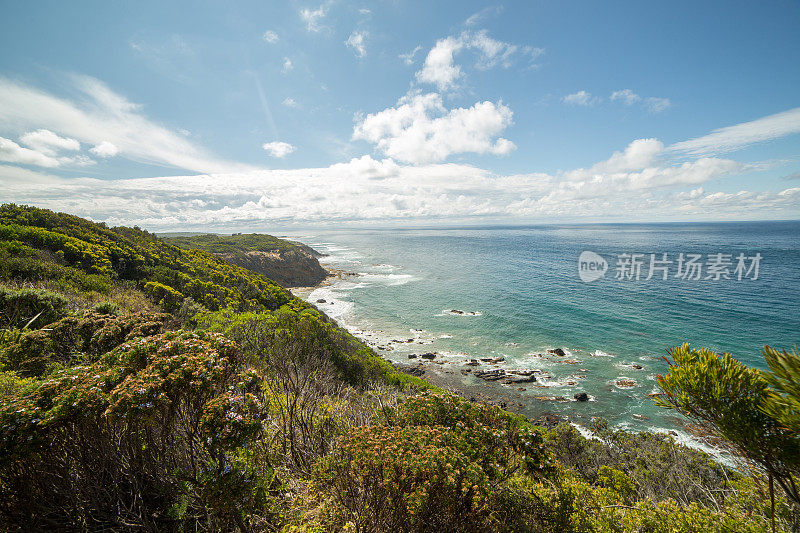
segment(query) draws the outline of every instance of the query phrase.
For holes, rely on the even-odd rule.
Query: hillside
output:
[[[593,439],[586,439],[568,423],[545,429],[495,406],[468,401],[401,373],[312,306],[297,299],[274,282],[205,251],[180,248],[138,228],[111,228],[66,214],[8,204],[0,207],[0,529],[6,531],[409,531],[621,531],[632,532],[767,531],[770,505],[763,477],[741,475],[662,435],[613,432],[600,419],[592,422]],[[785,498],[776,495],[777,528],[788,529],[791,517]]]
[[[200,249],[214,254],[231,263],[264,275],[285,287],[311,286],[316,285],[325,279],[327,272],[316,259],[321,255],[308,246],[263,234],[236,234],[232,235],[200,234],[202,235],[164,237],[163,240],[185,249]]]

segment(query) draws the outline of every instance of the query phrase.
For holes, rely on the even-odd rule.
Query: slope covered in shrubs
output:
[[[206,252],[178,249],[139,229],[106,227],[79,218],[37,209],[8,205],[0,208],[0,411],[0,529],[12,531],[501,531],[766,531],[770,526],[770,503],[762,477],[739,474],[663,436],[608,431],[599,420],[591,440],[566,423],[547,430],[497,407],[468,401],[399,372],[313,307],[296,299],[267,278],[228,264]],[[790,528],[790,507],[780,495],[776,496],[776,529]]]

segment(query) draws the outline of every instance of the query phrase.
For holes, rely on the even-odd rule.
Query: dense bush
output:
[[[14,370],[25,376],[40,376],[55,364],[73,364],[89,357],[98,356],[133,338],[148,336],[161,332],[169,322],[173,320],[171,315],[161,313],[157,314],[144,313],[119,317],[86,312],[81,316],[71,316],[54,323],[46,330],[38,330],[22,334],[17,342],[0,351],[0,360],[6,370]]]
[[[0,285],[0,326],[7,328],[22,328],[26,326],[30,328],[40,328],[63,317],[66,313],[68,302],[62,295],[48,291],[30,289],[14,290]]]
[[[582,479],[596,483],[604,466],[624,471],[634,481],[637,499],[659,501],[671,498],[686,506],[695,501],[714,507],[724,504],[724,497],[732,482],[741,476],[728,469],[702,452],[678,444],[668,435],[644,432],[638,433],[605,430],[597,433],[595,439],[586,439],[571,425],[564,422],[546,434],[548,453],[564,466],[580,475]]]
[[[479,531],[491,524],[491,484],[485,471],[470,458],[472,447],[455,432],[447,428],[426,426],[411,426],[403,428],[369,427],[354,430],[340,439],[335,452],[321,463],[316,478],[319,489],[332,495],[327,518],[329,527],[341,528],[351,521],[357,531],[371,532],[394,531]]]
[[[263,410],[256,396],[262,379],[257,371],[244,367],[235,344],[217,335],[172,333],[125,343],[93,364],[77,366],[54,373],[34,389],[4,396],[0,411],[0,512],[7,526],[14,524],[21,529],[90,529],[138,527],[149,530],[180,528],[182,523],[205,523],[212,529],[246,528],[247,514],[262,515],[267,495],[264,480],[255,478],[249,465],[242,463],[236,450],[253,439],[262,429]]]
[[[387,384],[426,390],[432,386],[425,381],[398,371],[374,352],[319,311],[294,300],[273,312],[254,312],[238,313],[231,309],[194,316],[199,328],[222,333],[239,343],[245,352],[258,357],[267,362],[281,357],[281,352],[288,343],[298,358],[297,364],[303,364],[305,359],[330,362],[339,379],[351,385],[362,388],[371,382],[379,381]]]

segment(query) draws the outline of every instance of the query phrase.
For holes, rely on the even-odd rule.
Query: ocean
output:
[[[430,229],[357,229],[295,232],[284,236],[304,242],[325,255],[322,265],[347,272],[329,284],[301,294],[391,361],[409,363],[409,354],[435,352],[439,371],[452,373],[466,388],[500,388],[520,411],[531,417],[550,412],[566,416],[578,426],[587,426],[593,417],[605,417],[612,427],[630,430],[672,431],[691,441],[675,414],[656,406],[649,395],[657,391],[656,375],[666,371],[666,349],[684,343],[731,353],[747,365],[766,368],[760,351],[765,344],[791,351],[800,338],[800,222],[551,225]],[[482,363],[475,370],[493,368],[538,370],[536,383],[509,386],[485,382],[461,371],[468,359],[504,358],[498,365]],[[600,262],[592,267],[584,261],[583,278],[598,277],[605,261],[605,274],[590,282],[582,281],[578,258],[587,251]],[[576,402],[573,395],[586,391],[591,401]],[[547,353],[547,349],[563,348],[564,356]]]

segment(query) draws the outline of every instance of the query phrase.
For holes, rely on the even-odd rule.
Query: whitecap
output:
[[[374,273],[358,272],[359,279],[366,281],[391,286],[396,286],[403,285],[415,279],[413,275],[407,274],[388,274]]]

